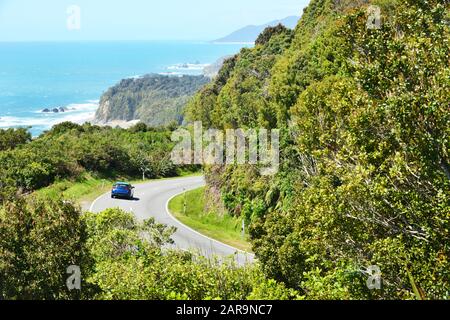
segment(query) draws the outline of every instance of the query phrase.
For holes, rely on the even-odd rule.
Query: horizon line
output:
[[[223,42],[215,40],[189,39],[106,39],[90,39],[70,40],[66,40],[51,39],[47,40],[0,40],[0,43],[90,43],[97,42],[95,43],[104,42],[151,42],[177,42],[213,44],[223,45],[254,44],[254,42]]]

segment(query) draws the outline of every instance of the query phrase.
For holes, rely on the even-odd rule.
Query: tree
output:
[[[20,145],[26,144],[31,141],[31,135],[26,128],[21,128],[17,129],[5,129],[7,130],[0,129],[0,152],[3,151],[13,149]]]
[[[138,168],[142,175],[142,180],[145,181],[146,175],[147,173],[149,177],[156,177],[156,174],[153,169],[153,165],[152,160],[150,156],[150,152],[147,147],[142,143],[138,143],[132,150],[132,154],[131,152],[132,161],[136,164],[134,165]]]
[[[448,2],[415,0],[399,1],[351,1],[313,0],[306,9],[293,35],[273,34],[268,29],[254,49],[244,49],[224,71],[229,76],[199,92],[187,110],[191,121],[206,119],[217,128],[250,127],[281,128],[281,163],[279,172],[273,177],[262,177],[246,166],[206,167],[206,181],[218,196],[210,202],[223,201],[228,214],[244,216],[250,222],[250,232],[253,248],[267,276],[280,281],[312,298],[342,299],[357,298],[415,298],[415,291],[428,298],[445,299],[449,297],[449,218],[450,206],[449,143],[450,113],[448,107],[449,78],[448,55],[449,50]],[[383,291],[369,291],[366,285],[367,266],[376,265],[383,271]],[[367,8],[369,4],[379,5],[383,14],[381,29],[367,29]]]
[[[279,34],[285,33],[289,33],[292,31],[291,30],[287,28],[282,24],[281,23],[276,26],[272,27],[267,27],[258,37],[255,43],[257,45],[263,45],[267,44],[272,37],[273,36]]]
[[[0,209],[0,299],[43,299],[47,300],[60,299],[71,299],[88,297],[92,291],[92,287],[84,283],[82,291],[69,291],[66,285],[66,281],[69,276],[66,272],[68,267],[72,265],[80,266],[83,276],[88,276],[92,264],[88,257],[85,245],[87,238],[86,226],[82,220],[80,211],[71,203],[61,200],[45,200],[32,197],[27,199],[19,198],[13,201],[5,203]]]
[[[207,299],[244,299],[248,298],[257,299],[291,299],[298,298],[298,293],[289,289],[273,280],[267,280],[262,274],[257,266],[238,267],[231,261],[219,261],[215,259],[207,259],[188,252],[168,249],[168,245],[173,244],[171,237],[175,229],[156,223],[154,219],[150,219],[142,223],[137,222],[132,215],[118,209],[111,209],[98,214],[87,214],[85,218],[88,228],[89,237],[88,244],[89,249],[96,262],[95,271],[87,281],[100,287],[101,291],[97,297],[101,299],[132,299],[159,300],[190,299],[194,300]]]

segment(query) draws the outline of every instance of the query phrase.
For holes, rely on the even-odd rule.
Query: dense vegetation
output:
[[[448,99],[450,90],[449,45],[449,1],[427,0],[406,0],[352,1],[312,0],[294,32],[280,28],[265,30],[254,49],[246,49],[225,63],[217,79],[202,89],[189,105],[186,113],[190,121],[201,120],[206,128],[241,128],[260,127],[281,129],[281,169],[274,177],[262,177],[255,168],[245,166],[209,167],[207,171],[208,186],[212,204],[222,200],[228,214],[245,217],[251,224],[250,231],[254,250],[267,276],[281,281],[310,298],[324,299],[371,298],[450,298],[450,116]],[[366,285],[367,268],[375,264],[382,270],[383,290],[369,290]],[[369,4],[378,5],[382,12],[381,29],[367,28]]]
[[[66,271],[70,265],[78,265],[87,266],[92,264],[89,258],[84,244],[87,239],[86,228],[76,208],[67,202],[59,201],[44,201],[33,198],[27,201],[20,199],[5,203],[0,209],[0,300],[9,299],[69,299],[80,298],[79,292],[70,293],[65,286],[67,277]]]
[[[209,78],[202,76],[167,76],[152,74],[136,79],[127,79],[123,80],[118,84],[105,92],[100,101],[100,106],[96,114],[96,121],[103,122],[108,122],[114,120],[120,120],[129,121],[138,119],[147,124],[153,126],[167,125],[173,123],[181,124],[183,120],[182,115],[182,111],[190,98],[204,85],[209,82]]]
[[[232,260],[221,262],[204,258],[187,252],[167,249],[175,229],[156,223],[153,219],[139,224],[131,214],[115,209],[96,214],[82,213],[77,205],[58,196],[49,197],[29,192],[50,184],[59,179],[77,179],[85,173],[104,175],[139,175],[144,165],[146,177],[176,175],[177,171],[170,161],[169,154],[171,150],[170,128],[154,129],[141,123],[128,130],[67,123],[61,123],[31,142],[25,129],[0,131],[3,143],[9,147],[0,152],[1,173],[0,238],[0,299],[233,299],[292,299],[300,297],[298,293],[273,280],[268,280],[257,265],[238,267]],[[67,268],[74,265],[81,267],[82,289],[70,291],[65,284],[69,276]]]
[[[23,129],[0,131],[0,138],[8,136],[8,141],[1,144],[13,147],[0,151],[0,202],[6,198],[14,198],[18,194],[24,194],[49,185],[58,180],[67,179],[78,179],[84,172],[107,176],[142,177],[150,178],[176,176],[179,169],[174,166],[170,159],[170,153],[172,149],[171,134],[170,128],[153,129],[141,123],[128,130],[94,126],[89,124],[81,125],[70,123],[64,123],[54,126],[52,130],[31,141]]]
[[[9,150],[13,149],[18,146],[26,143],[31,141],[31,135],[26,128],[21,128],[17,129],[14,129],[0,130],[0,152],[2,151]]]
[[[176,175],[177,171],[170,161],[170,128],[154,129],[141,123],[129,130],[63,123],[32,141],[25,129],[0,131],[0,298],[49,299],[86,298],[113,299],[256,299],[260,298],[353,299],[450,299],[450,114],[448,96],[450,91],[449,44],[449,2],[436,0],[312,0],[295,31],[278,26],[266,29],[258,39],[256,46],[226,60],[218,76],[199,91],[189,104],[186,114],[190,121],[201,120],[206,128],[281,128],[281,167],[275,176],[261,176],[255,166],[212,166],[206,168],[208,204],[238,219],[246,219],[253,248],[259,264],[239,268],[231,263],[218,263],[187,253],[167,249],[173,230],[152,220],[139,224],[130,214],[117,210],[109,210],[97,215],[81,213],[78,208],[66,200],[50,200],[26,194],[60,179],[78,177],[84,172],[154,177]],[[107,95],[121,97],[117,102],[127,110],[122,119],[129,120],[142,96],[140,82],[127,79],[122,86],[133,90],[111,89]],[[73,264],[82,266],[83,290],[70,292],[65,288],[66,267]],[[383,285],[380,291],[367,288],[367,268],[374,265],[381,269]],[[381,29],[367,29],[369,3],[380,6],[382,11]]]
[[[172,148],[170,138],[171,128],[153,128],[141,123],[128,130],[69,123],[61,123],[31,142],[26,129],[0,130],[3,145],[9,146],[0,152],[0,162],[2,166],[0,173],[0,299],[201,299],[291,299],[300,298],[297,292],[265,277],[259,265],[236,266],[232,258],[228,261],[209,259],[182,251],[168,249],[174,229],[157,223],[152,219],[139,224],[132,214],[115,209],[105,211],[99,214],[82,213],[79,206],[57,194],[51,197],[30,192],[53,183],[60,179],[79,179],[85,173],[103,175],[110,177],[116,175],[140,175],[144,167],[145,177],[155,177],[177,175],[177,170],[170,161],[169,155]],[[69,290],[66,283],[70,275],[66,272],[71,265],[81,267],[82,290]]]
[[[286,299],[299,298],[298,293],[272,280],[266,280],[258,266],[237,267],[231,262],[221,263],[194,256],[189,253],[164,249],[165,245],[172,243],[170,237],[174,230],[151,220],[139,224],[131,214],[115,209],[108,210],[99,214],[82,214],[70,202],[59,200],[48,200],[33,197],[11,201],[0,210],[0,299],[195,299]],[[73,265],[79,266],[81,270],[81,290],[69,291],[66,286],[67,268]]]

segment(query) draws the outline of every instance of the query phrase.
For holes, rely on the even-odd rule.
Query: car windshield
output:
[[[128,189],[131,187],[128,185],[118,184],[120,185],[115,185],[114,188],[121,189]]]

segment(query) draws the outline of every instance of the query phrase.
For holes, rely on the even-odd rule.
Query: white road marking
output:
[[[170,201],[181,194],[182,194],[186,191],[183,191],[171,197],[166,203],[166,211],[169,216],[176,222],[192,232],[211,241],[219,244],[246,255],[251,255],[250,253],[236,248],[212,238],[200,233],[197,231],[184,224],[173,216],[169,209],[169,205]]]

